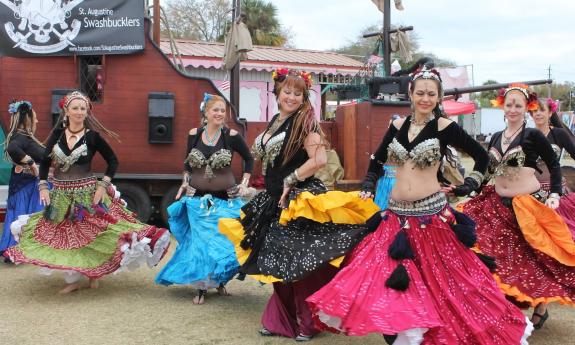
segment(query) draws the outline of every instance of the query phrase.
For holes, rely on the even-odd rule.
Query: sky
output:
[[[453,61],[458,65],[469,65],[468,70],[476,86],[491,78],[501,83],[508,82],[546,79],[551,66],[551,77],[556,82],[575,81],[575,0],[477,0],[473,1],[453,0],[403,0],[404,11],[396,11],[392,1],[391,21],[393,25],[413,26],[422,51],[433,53],[439,57]],[[282,25],[289,28],[294,35],[293,42],[296,48],[318,50],[335,49],[355,40],[363,29],[372,24],[382,23],[383,15],[370,0],[270,0],[278,8],[278,16]]]

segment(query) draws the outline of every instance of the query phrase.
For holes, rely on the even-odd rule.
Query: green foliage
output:
[[[180,38],[212,42],[216,41],[223,42],[230,26],[231,14],[230,1],[226,0],[171,0],[167,6],[166,13],[174,38]],[[282,27],[279,21],[276,6],[263,0],[241,0],[241,11],[245,16],[245,22],[251,35],[253,44],[257,45],[278,46],[284,46],[289,44],[289,40],[292,36],[290,31]],[[163,27],[163,35],[168,36],[167,28]]]
[[[484,91],[479,93],[479,97],[478,100],[481,108],[491,108],[492,106],[490,102],[492,100],[496,98],[498,94],[499,90],[492,90],[490,91]],[[498,82],[494,80],[488,80],[481,85],[489,85],[498,84]]]
[[[575,83],[571,82],[564,82],[566,83],[556,84],[556,83],[549,85],[538,85],[533,87],[533,90],[537,93],[540,98],[545,98],[549,97],[549,90],[550,92],[550,97],[554,99],[560,101],[560,111],[567,111],[572,110],[575,105]]]

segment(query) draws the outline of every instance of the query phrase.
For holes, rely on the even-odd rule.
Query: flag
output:
[[[379,56],[375,55],[372,55],[368,58],[367,63],[370,64],[377,64],[383,61],[383,58]]]
[[[383,14],[384,11],[384,6],[385,0],[372,0],[372,1],[378,8]],[[404,10],[404,8],[402,4],[402,0],[394,0],[395,6],[396,9],[402,11]]]

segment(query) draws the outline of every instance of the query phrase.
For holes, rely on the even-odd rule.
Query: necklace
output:
[[[218,128],[212,138],[208,137],[207,126],[204,131],[204,136],[207,142],[206,144],[209,146],[215,146],[217,139],[218,139],[221,132],[221,127]]]
[[[505,134],[508,128],[505,129],[503,133],[503,141],[502,139],[503,145],[510,145],[513,140],[513,139],[516,135],[523,127],[523,125],[522,125],[510,136],[509,137]]]
[[[417,136],[434,117],[432,115],[427,117],[427,118],[422,121],[418,121],[415,119],[413,114],[410,118],[410,124],[408,132],[412,139],[413,138],[417,137]]]
[[[282,119],[281,119],[279,115],[269,128],[267,132],[271,135],[274,135],[275,133],[281,126],[291,115],[289,115]]]
[[[77,134],[84,130],[85,128],[86,127],[81,127],[79,130],[75,131],[73,131],[69,126],[67,129],[69,132],[70,133],[73,135]]]

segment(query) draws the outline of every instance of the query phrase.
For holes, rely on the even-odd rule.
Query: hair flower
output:
[[[556,113],[558,109],[558,104],[556,101],[551,98],[547,98],[546,101],[546,102],[551,113]]]
[[[28,110],[32,108],[32,104],[28,101],[23,100],[21,101],[13,101],[13,102],[9,104],[8,110],[10,114],[15,114],[21,110]],[[25,109],[20,109],[20,108],[24,108]]]

